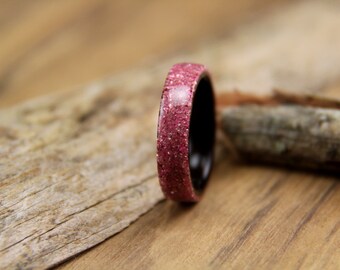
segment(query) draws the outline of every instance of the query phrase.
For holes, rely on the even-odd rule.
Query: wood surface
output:
[[[1,140],[0,169],[0,195],[1,199],[0,212],[0,269],[16,269],[47,268],[95,245],[121,230],[163,198],[157,179],[155,160],[155,133],[156,111],[152,110],[156,97],[151,94],[145,99],[142,107],[136,105],[144,94],[148,94],[148,88],[138,95],[129,91],[129,77],[124,77],[120,84],[110,87],[98,83],[75,93],[45,98],[12,108],[0,111]],[[125,93],[118,93],[123,85]]]
[[[340,64],[340,36],[335,35],[340,25],[340,4],[334,1],[308,1],[278,6],[256,15],[255,23],[246,22],[231,32],[232,21],[238,22],[239,16],[231,16],[220,29],[222,36],[208,41],[189,52],[177,52],[174,56],[124,72],[80,90],[31,102],[1,112],[1,150],[2,185],[9,188],[16,181],[22,184],[11,187],[32,191],[23,187],[31,181],[42,176],[41,172],[57,176],[48,180],[44,179],[39,183],[63,183],[62,173],[76,173],[85,170],[85,175],[72,180],[86,183],[85,187],[64,185],[60,192],[62,202],[71,204],[56,213],[57,219],[44,220],[58,226],[49,227],[59,229],[59,215],[73,204],[75,213],[84,214],[93,207],[91,220],[73,219],[73,237],[80,237],[74,242],[61,248],[69,256],[78,252],[73,246],[88,248],[79,239],[85,238],[95,231],[81,230],[87,227],[95,230],[101,227],[90,224],[95,219],[111,224],[111,235],[118,230],[116,206],[124,203],[126,197],[122,196],[113,203],[109,202],[103,216],[112,218],[107,219],[97,216],[102,200],[96,201],[103,193],[107,195],[134,181],[140,187],[147,185],[148,181],[142,184],[141,169],[151,183],[136,194],[127,197],[142,203],[144,194],[148,203],[144,209],[137,209],[140,214],[161,198],[155,177],[153,148],[159,93],[167,70],[172,63],[179,61],[195,61],[207,64],[213,75],[217,92],[235,90],[268,94],[274,88],[323,93],[330,96],[339,96]],[[144,268],[159,269],[246,268],[271,269],[275,268],[336,269],[340,267],[339,249],[340,205],[339,181],[337,177],[285,169],[235,164],[226,157],[218,165],[202,202],[195,206],[187,207],[169,202],[161,203],[127,229],[61,267],[65,269],[136,269]],[[69,70],[60,64],[60,69],[46,71],[48,76],[42,76],[42,85],[47,86],[50,78],[65,77],[65,86],[86,81],[81,79],[72,81],[68,76]],[[24,80],[19,88],[4,86],[2,103],[6,105],[25,98],[18,89],[24,89]],[[43,237],[37,238],[47,253],[56,247],[56,243],[67,242],[67,234],[51,235],[52,240]],[[38,223],[53,212],[47,211],[48,215],[37,215],[31,228],[33,235],[22,241],[30,242],[41,228]],[[39,254],[39,250],[26,247],[30,252],[22,258],[23,267],[38,266],[26,259],[33,254]],[[211,29],[224,20],[214,15],[222,4],[218,2],[212,12]],[[11,241],[24,231],[13,229],[2,223],[13,232],[1,241]],[[56,253],[43,254],[46,263],[56,263]],[[52,204],[57,196],[53,191],[42,204]],[[242,2],[230,14],[255,4]],[[12,200],[20,200],[24,194],[12,190]],[[58,39],[52,42],[58,52],[69,44],[58,44]],[[84,198],[78,195],[70,201],[69,195],[77,194],[77,188],[83,189]],[[20,211],[10,214],[10,221],[18,222]],[[80,202],[91,207],[82,212],[76,205]],[[173,34],[173,43],[187,34],[183,31],[182,35]],[[20,84],[19,75],[13,76],[13,85]],[[107,237],[108,233],[90,242],[94,244]],[[17,205],[21,211],[27,207],[24,200]],[[28,83],[27,96],[41,93],[32,91]],[[103,180],[104,186],[97,185],[93,178]],[[39,168],[38,172],[33,170],[25,175],[26,168]],[[39,81],[33,74],[26,74],[29,79]],[[22,211],[23,218],[29,219],[28,211]],[[114,147],[114,141],[120,142],[123,147]],[[120,181],[123,173],[129,182]],[[52,92],[57,88],[50,79]],[[23,250],[14,246],[14,254]],[[60,41],[75,45],[66,38]],[[133,155],[131,163],[123,164]],[[147,196],[153,189],[156,194]],[[27,64],[28,71],[35,70]],[[75,16],[70,12],[64,16]],[[171,48],[167,43],[164,50]],[[134,214],[129,220],[136,219]],[[10,156],[14,160],[9,164]],[[22,36],[17,33],[19,41]],[[108,179],[113,176],[115,181]]]
[[[63,265],[61,269],[94,268],[101,269],[113,266],[120,269],[272,269],[338,269],[340,262],[339,254],[340,240],[339,231],[340,203],[339,179],[335,176],[326,175],[274,167],[231,163],[226,160],[217,166],[202,201],[193,207],[185,207],[167,201],[158,205],[135,223],[119,234]],[[308,91],[330,97],[340,97],[339,70],[339,36],[334,34],[339,27],[339,5],[335,2],[315,2],[308,1],[298,4],[293,4],[274,12],[251,25],[246,25],[221,41],[202,50],[202,57],[183,57],[189,60],[195,59],[208,65],[212,71],[217,91],[238,89],[245,92],[265,94],[274,89],[289,89],[296,93]],[[182,55],[173,61],[182,60]]]

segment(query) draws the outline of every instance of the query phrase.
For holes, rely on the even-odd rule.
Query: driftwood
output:
[[[101,242],[121,230],[163,198],[157,182],[155,160],[155,130],[160,92],[166,72],[171,64],[180,61],[194,61],[204,63],[211,69],[217,91],[221,89],[268,93],[274,88],[287,88],[295,91],[303,89],[315,92],[340,78],[340,36],[336,34],[340,26],[340,7],[330,2],[307,2],[293,5],[265,17],[258,22],[240,29],[231,37],[227,37],[187,54],[178,55],[159,64],[134,69],[72,93],[43,98],[0,112],[0,269],[25,268],[47,268]]]
[[[156,175],[155,158],[155,119],[156,113],[152,110],[148,112],[148,98],[144,98],[144,107],[139,107],[136,99],[129,96],[128,91],[118,97],[108,94],[112,90],[98,84],[83,91],[58,97],[42,99],[1,113],[0,196],[1,200],[0,217],[0,269],[27,268],[43,268],[57,263],[103,240],[122,229],[151,207],[162,198]]]
[[[262,97],[243,94],[237,92],[226,94],[222,94],[219,98],[219,118],[220,126],[225,136],[224,140],[232,153],[245,160],[250,160],[258,162],[274,163],[302,167],[334,171],[340,171],[340,101],[311,95],[297,95],[276,91],[272,96]]]
[[[254,97],[237,93],[221,96],[219,103],[224,104],[220,109],[220,125],[225,136],[225,141],[234,154],[243,159],[259,162],[274,163],[316,169],[335,171],[340,171],[340,101],[310,96],[278,93],[271,97]]]

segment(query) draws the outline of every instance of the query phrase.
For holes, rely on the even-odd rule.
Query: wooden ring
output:
[[[175,201],[190,202],[198,202],[209,178],[212,168],[213,162],[215,135],[215,105],[213,89],[209,73],[203,65],[187,63],[175,64],[170,70],[164,85],[159,113],[157,136],[157,157],[158,173],[161,187],[163,192],[167,198]]]

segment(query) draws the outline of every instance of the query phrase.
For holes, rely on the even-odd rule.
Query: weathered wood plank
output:
[[[125,227],[162,198],[157,180],[154,154],[155,126],[155,117],[156,113],[152,110],[148,112],[148,97],[144,98],[143,106],[138,106],[138,97],[130,97],[128,91],[116,97],[109,95],[110,89],[97,85],[79,93],[40,100],[1,113],[1,178],[0,187],[1,207],[0,246],[1,268],[29,267],[46,267],[56,263],[105,239]]]

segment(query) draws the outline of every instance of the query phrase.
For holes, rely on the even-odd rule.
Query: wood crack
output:
[[[241,232],[232,242],[221,249],[210,263],[210,265],[215,267],[223,265],[223,263],[230,259],[231,256],[240,249],[249,238],[254,231],[256,227],[260,225],[262,220],[264,219],[277,203],[277,200],[274,200],[256,212],[254,216],[248,221],[244,227]]]
[[[294,231],[285,242],[281,249],[282,253],[286,251],[290,244],[297,238],[299,234],[307,224],[313,217],[318,210],[323,204],[326,199],[331,195],[337,185],[336,181],[335,183],[330,184],[328,188],[322,193],[320,197],[313,206],[303,217],[297,225]]]
[[[144,178],[139,182],[136,184],[128,186],[120,191],[116,192],[97,202],[88,206],[81,210],[68,215],[64,217],[62,221],[55,223],[54,227],[47,230],[43,233],[33,236],[36,234],[34,233],[4,248],[0,250],[0,252],[4,251],[20,243],[29,238],[31,242],[32,241],[48,233],[49,233],[57,228],[61,225],[71,220],[72,218],[73,217],[78,215],[88,210],[97,206],[106,201],[111,199],[119,194],[120,194],[128,190],[136,188],[136,187],[141,185],[146,182],[152,178],[157,176],[155,173]],[[26,222],[36,217],[41,216],[42,212],[28,220],[23,221]],[[7,229],[12,229],[16,227],[17,226],[10,228]],[[47,210],[43,212],[47,212],[50,210]],[[16,224],[18,225],[22,224],[20,223],[21,224]]]

